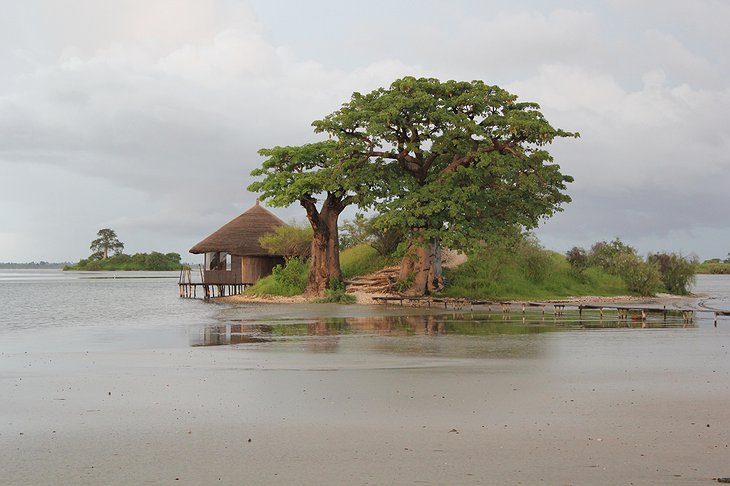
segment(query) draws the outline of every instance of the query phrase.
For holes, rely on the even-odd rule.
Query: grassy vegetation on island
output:
[[[309,268],[304,258],[289,258],[285,266],[277,266],[271,275],[261,279],[254,285],[246,289],[245,294],[290,296],[302,294],[306,288],[308,277]],[[374,272],[383,267],[394,263],[393,258],[382,256],[371,246],[367,244],[360,244],[342,251],[340,255],[340,262],[343,278],[347,279],[357,276]]]
[[[165,254],[154,251],[150,253],[137,253],[133,255],[121,254],[114,255],[105,259],[83,259],[73,265],[64,267],[64,270],[75,271],[168,271],[179,270],[181,266],[181,256],[177,253],[169,253]]]
[[[538,247],[537,243],[524,241],[516,245],[491,245],[471,255],[466,263],[453,269],[445,269],[446,285],[442,295],[453,297],[460,297],[473,299],[538,300],[557,299],[574,296],[609,296],[626,295],[632,293],[622,278],[611,274],[598,267],[589,267],[579,271],[572,267],[564,255]]]
[[[674,254],[656,253],[642,259],[633,248],[616,239],[610,242],[598,242],[588,251],[576,247],[564,255],[542,248],[536,239],[528,235],[514,238],[504,238],[485,243],[460,266],[445,270],[445,287],[440,295],[450,297],[501,300],[550,300],[582,296],[652,295],[658,292],[687,294],[697,268],[697,260]],[[285,267],[278,267],[271,276],[262,279],[255,285],[246,290],[246,294],[262,294],[291,296],[301,294],[307,285],[308,267],[304,259],[291,258]],[[342,251],[340,260],[343,278],[348,279],[374,272],[386,266],[397,264],[402,256],[396,249],[386,256],[367,243],[361,243]],[[340,301],[345,289],[337,287],[325,296],[325,301]]]

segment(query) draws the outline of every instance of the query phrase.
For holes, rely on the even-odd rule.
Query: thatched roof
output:
[[[277,227],[285,224],[282,220],[261,206],[257,201],[256,205],[240,215],[191,248],[190,252],[196,254],[208,252],[226,252],[233,255],[251,256],[260,255],[268,255],[267,251],[260,246],[259,239],[262,235],[272,232]]]

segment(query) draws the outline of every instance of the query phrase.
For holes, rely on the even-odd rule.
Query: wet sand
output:
[[[366,333],[309,336],[232,346],[103,351],[5,351],[0,354],[0,484],[644,484],[708,484],[717,476],[730,476],[730,323],[714,328],[708,320],[691,329],[618,329],[479,336],[451,335],[385,335]],[[263,312],[272,319],[318,312],[309,307],[274,306]],[[385,313],[382,308],[359,306],[326,313]],[[242,315],[256,319],[256,311],[241,309]]]

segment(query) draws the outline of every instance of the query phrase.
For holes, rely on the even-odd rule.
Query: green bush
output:
[[[566,258],[571,267],[574,271],[578,273],[582,273],[589,265],[589,259],[588,254],[584,248],[575,246],[577,247],[574,247],[566,253]]]
[[[501,238],[488,241],[481,248],[471,255],[466,263],[454,269],[445,269],[445,274],[447,286],[443,293],[448,296],[482,299],[555,299],[573,296],[595,295],[602,296],[625,295],[628,291],[624,282],[620,277],[612,275],[599,268],[588,268],[578,277],[564,256],[541,248],[534,239],[526,243],[517,238]],[[540,267],[528,272],[529,265],[536,265]]]
[[[625,253],[621,253],[615,257],[613,264],[616,268],[617,273],[625,281],[627,286],[630,291],[643,295],[653,295],[661,285],[661,275],[658,268],[643,261],[636,255]]]
[[[345,287],[343,282],[338,280],[330,280],[329,287],[325,290],[323,298],[320,299],[316,302],[323,303],[329,303],[352,304],[356,302],[356,298],[354,295],[346,293]]]
[[[589,265],[596,266],[613,275],[621,276],[630,291],[642,295],[653,295],[662,285],[661,275],[657,266],[644,262],[638,255],[634,248],[624,243],[618,237],[610,242],[598,242],[592,246],[588,259]]]
[[[537,240],[533,237],[527,237],[518,245],[519,257],[522,261],[522,265],[527,276],[532,282],[540,282],[548,276],[551,264],[550,254],[542,248]]]
[[[297,258],[290,258],[284,266],[278,265],[273,269],[272,275],[262,278],[254,285],[246,289],[245,294],[258,294],[288,296],[298,295],[303,293],[306,287],[308,280],[308,268],[307,264],[303,259]]]
[[[658,253],[649,255],[648,262],[656,266],[660,270],[662,284],[667,291],[674,294],[685,295],[689,294],[689,288],[694,282],[696,273],[699,265],[697,257],[688,258],[674,253]]]

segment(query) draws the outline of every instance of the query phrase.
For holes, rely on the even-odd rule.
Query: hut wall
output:
[[[284,260],[282,257],[270,256],[247,256],[239,258],[242,258],[241,267],[242,283],[255,283],[261,278],[270,275],[274,267],[280,264],[284,265]]]
[[[242,279],[241,273],[242,269],[242,261],[243,257],[234,255],[231,255],[231,270],[205,270],[205,282],[211,284],[229,284],[231,285],[245,283]]]

